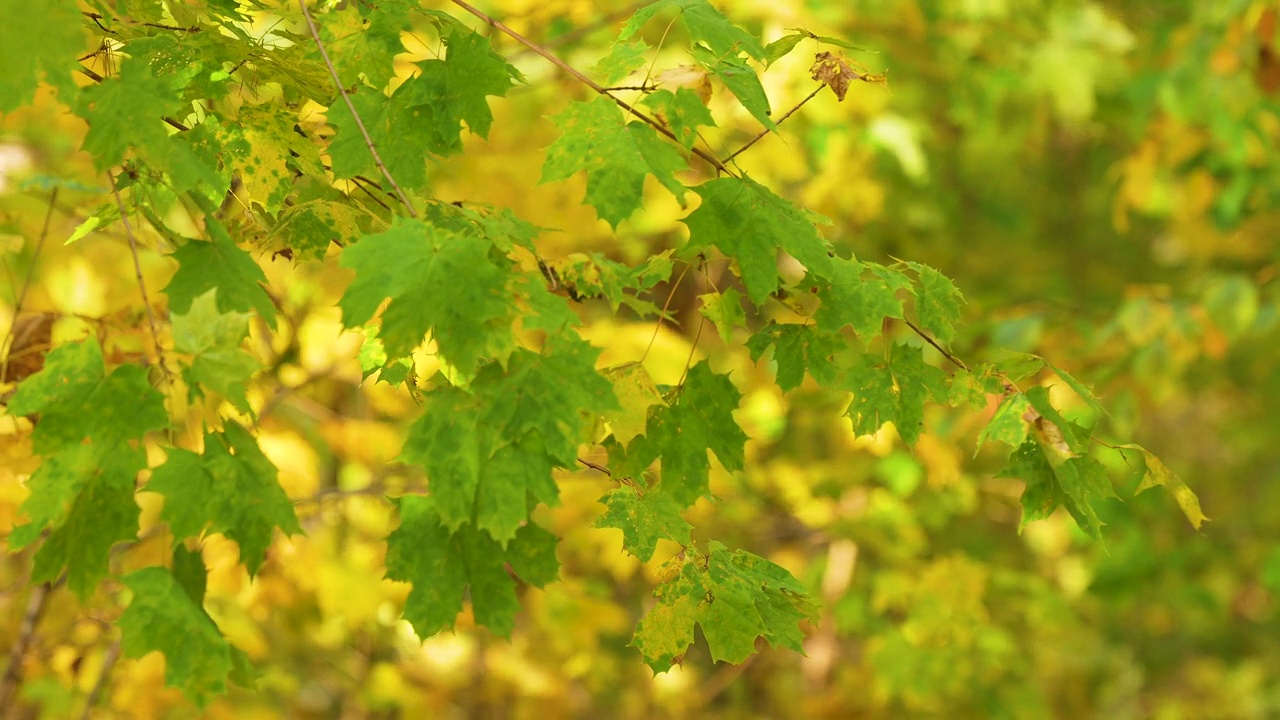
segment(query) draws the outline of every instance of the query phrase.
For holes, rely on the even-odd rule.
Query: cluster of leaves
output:
[[[646,63],[645,30],[658,15],[679,17],[697,80],[653,90],[642,101],[651,118],[605,95],[571,102],[553,118],[561,136],[546,148],[542,183],[586,175],[586,203],[615,229],[644,206],[648,175],[682,203],[695,194],[699,205],[683,218],[688,242],[633,267],[586,255],[543,262],[536,228],[504,209],[459,207],[432,196],[431,163],[464,151],[464,131],[485,138],[495,122],[489,103],[521,82],[522,74],[458,18],[397,0],[303,13],[281,9],[280,43],[245,32],[250,11],[239,3],[95,2],[84,15],[72,0],[56,0],[38,13],[41,42],[33,45],[28,13],[0,2],[0,37],[21,59],[0,84],[0,111],[29,104],[42,80],[89,126],[82,148],[110,178],[112,196],[92,218],[96,225],[141,215],[178,267],[167,287],[167,323],[144,307],[159,367],[150,374],[134,361],[108,368],[99,339],[62,343],[9,399],[9,415],[33,418],[32,449],[43,458],[9,545],[17,550],[40,541],[31,582],[65,581],[84,600],[110,575],[112,549],[140,538],[138,493],[160,494],[173,560],[120,578],[132,598],[119,620],[126,654],[164,653],[168,681],[200,705],[251,670],[204,609],[205,568],[192,547],[215,532],[235,542],[249,574],[260,571],[275,535],[302,533],[296,512],[254,434],[256,406],[247,390],[263,368],[246,347],[252,317],[277,330],[276,304],[254,253],[287,251],[296,263],[335,263],[354,275],[338,302],[344,327],[364,334],[361,369],[422,402],[399,459],[426,478],[394,502],[400,525],[386,537],[386,577],[412,584],[402,615],[422,638],[452,627],[469,603],[473,620],[504,636],[514,628],[519,585],[542,586],[559,578],[555,535],[535,521],[534,510],[560,501],[556,473],[575,468],[583,446],[604,446],[617,487],[603,497],[598,527],[619,529],[628,553],[650,562],[663,539],[680,546],[632,643],[657,672],[681,660],[700,627],[713,659],[740,662],[755,650],[757,639],[799,651],[817,607],[804,585],[778,564],[712,540],[699,547],[683,514],[711,493],[712,458],[728,472],[744,470],[748,437],[733,416],[743,397],[732,379],[704,362],[689,365],[679,383],[662,389],[635,361],[598,369],[600,350],[585,341],[575,303],[555,290],[565,280],[576,301],[663,322],[668,317],[644,296],[679,265],[700,270],[712,258],[726,258],[734,276],[723,289],[700,296],[701,310],[725,342],[742,342],[756,361],[767,362],[783,392],[806,385],[842,399],[855,434],[895,433],[910,446],[926,432],[926,406],[998,407],[977,441],[1001,440],[1014,449],[1002,474],[1023,481],[1023,523],[1066,509],[1090,537],[1103,537],[1096,505],[1116,493],[1095,453],[1095,431],[1057,410],[1037,378],[1052,372],[1098,416],[1104,411],[1085,385],[1035,356],[969,366],[944,348],[957,334],[965,300],[945,274],[918,262],[881,263],[839,254],[819,230],[828,221],[700,150],[700,129],[716,126],[699,87],[721,84],[766,131],[778,128],[758,73],[807,41],[844,45],[801,31],[767,46],[704,0],[660,0],[635,12],[596,71],[606,83],[622,79]],[[183,420],[165,407],[163,389],[226,402],[199,443],[178,441]],[[394,63],[405,31],[433,29],[443,50],[401,78]],[[1194,494],[1146,450],[1128,445],[1144,458],[1148,485],[1168,485],[1194,525],[1204,520]],[[878,81],[823,50],[812,77],[843,99],[852,79]],[[92,35],[118,66],[81,89],[70,78]],[[230,220],[219,206],[230,187],[242,187],[253,212]],[[166,222],[174,208],[195,208],[207,238]],[[420,375],[422,348],[433,354],[436,370]],[[803,273],[784,273],[779,254],[803,266]],[[310,104],[326,108],[324,122],[303,113]],[[147,447],[161,447],[164,462],[149,462]]]

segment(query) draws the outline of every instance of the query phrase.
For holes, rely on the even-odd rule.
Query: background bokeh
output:
[[[688,514],[699,539],[711,538],[772,558],[806,583],[823,607],[822,620],[807,628],[806,656],[766,648],[742,666],[714,665],[699,642],[678,669],[655,678],[628,643],[672,547],[644,565],[622,552],[619,532],[590,528],[611,481],[591,471],[560,476],[563,503],[538,518],[561,537],[561,582],[522,592],[523,613],[509,642],[461,619],[458,631],[420,641],[398,616],[408,586],[383,579],[384,539],[396,521],[385,496],[421,479],[393,461],[415,406],[408,393],[361,382],[358,335],[344,332],[334,303],[350,276],[333,266],[260,256],[286,324],[275,336],[255,327],[256,352],[269,367],[250,390],[262,417],[260,442],[298,506],[307,535],[277,540],[260,575],[250,582],[231,543],[215,535],[204,542],[210,613],[262,672],[257,691],[234,689],[204,712],[204,718],[629,717],[1263,718],[1280,716],[1280,303],[1275,281],[1280,245],[1280,3],[1273,0],[842,0],[725,1],[724,13],[768,42],[798,26],[859,45],[849,56],[889,82],[854,85],[843,103],[824,90],[736,162],[755,179],[833,221],[826,237],[861,259],[922,261],[951,276],[969,300],[953,352],[975,362],[1009,351],[1039,353],[1095,388],[1109,414],[1099,417],[1064,393],[1069,414],[1153,450],[1198,493],[1210,522],[1195,532],[1166,493],[1134,494],[1140,474],[1118,453],[1101,450],[1123,500],[1103,506],[1104,543],[1088,539],[1064,512],[1019,531],[1021,482],[997,476],[1009,448],[974,445],[988,414],[932,409],[919,445],[906,449],[890,431],[855,439],[838,397],[801,388],[784,396],[743,345],[701,332],[695,352],[732,376],[746,397],[737,418],[750,437],[747,472],[712,474],[719,503],[702,502]],[[28,330],[56,342],[109,328],[116,361],[143,353],[148,341],[128,245],[117,223],[64,246],[83,220],[113,200],[79,147],[86,128],[43,89],[34,105],[0,118],[0,248],[5,260],[2,331],[29,271]],[[591,251],[631,264],[684,242],[683,210],[655,183],[645,210],[615,231],[582,204],[583,178],[540,185],[542,151],[557,135],[549,117],[591,92],[501,35],[493,45],[523,71],[528,82],[491,104],[496,118],[488,140],[469,137],[466,153],[430,167],[436,197],[505,207],[545,229],[538,248],[552,262]],[[78,717],[107,665],[112,668],[91,717],[192,718],[196,709],[163,685],[163,658],[116,659],[114,609],[121,587],[109,582],[83,607],[63,588],[53,590],[27,657],[18,717]],[[634,5],[584,0],[496,0],[483,8],[584,71],[603,57]],[[0,418],[0,534],[12,528],[35,460],[14,419]],[[639,359],[655,327],[587,304],[586,334],[611,363]],[[808,41],[762,76],[776,116],[810,94],[812,54],[829,48]],[[29,551],[0,562],[0,648],[17,636],[28,598]],[[719,87],[710,99],[721,126],[703,133],[720,157],[755,136],[759,125]],[[658,383],[677,382],[698,321],[660,331],[645,364]],[[655,75],[686,62],[685,40],[663,20],[645,26]],[[158,563],[169,541],[158,529],[116,560],[125,569]],[[161,288],[175,269],[154,240],[140,255],[149,288]],[[671,296],[676,314],[694,319],[707,278],[693,278]],[[431,53],[433,35],[405,36],[408,60]],[[155,526],[158,498],[142,493],[144,528]],[[52,205],[40,177],[68,178]],[[213,407],[189,407],[192,438]],[[321,107],[301,116],[319,128]]]

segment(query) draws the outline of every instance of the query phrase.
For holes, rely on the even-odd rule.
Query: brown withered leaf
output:
[[[3,382],[19,382],[43,369],[45,357],[50,348],[52,327],[57,316],[51,313],[30,313],[19,316],[15,321],[11,334],[12,339],[4,365],[7,369]]]
[[[825,51],[815,55],[815,61],[811,68],[811,77],[829,86],[841,102],[845,99],[850,83],[855,80],[883,85],[887,83],[886,75],[882,73],[877,74],[869,73],[862,66],[852,62],[840,55]]]

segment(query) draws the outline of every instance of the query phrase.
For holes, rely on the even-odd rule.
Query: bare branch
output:
[[[51,584],[46,582],[33,587],[29,596],[27,606],[18,635],[14,641],[10,651],[8,665],[2,680],[0,678],[0,708],[12,708],[13,697],[22,680],[23,660],[27,650],[33,640],[38,622],[47,604],[48,595],[51,590]]]
[[[157,363],[163,372],[168,373],[163,361],[163,352],[160,340],[157,321],[146,287],[139,259],[137,241],[129,219],[127,210],[119,193],[114,177],[108,172],[108,178],[111,185],[112,191],[121,215],[121,219],[129,242],[136,278],[146,310],[153,341],[155,346]]]

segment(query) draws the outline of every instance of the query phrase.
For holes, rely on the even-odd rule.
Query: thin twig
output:
[[[675,282],[672,286],[656,321],[654,330],[644,352],[639,361],[642,365],[651,350],[661,329],[663,320],[666,316],[670,305],[679,287],[688,271],[693,267],[693,263],[688,263],[685,268],[677,278]]]
[[[528,39],[499,21],[486,14],[463,0],[450,0],[455,4],[497,30],[509,36],[601,95],[613,100],[618,106],[645,122],[670,139],[679,142],[674,133],[657,120],[649,116],[612,94],[608,90],[565,62],[542,46]],[[735,175],[719,159],[695,146],[691,152],[709,163],[720,172],[727,175]]]
[[[13,695],[21,683],[23,670],[23,659],[32,640],[41,615],[46,607],[51,585],[46,582],[32,588],[19,632],[10,650],[8,664],[3,678],[0,682],[0,708],[12,708]]]
[[[116,640],[107,650],[104,656],[103,663],[98,679],[86,699],[84,709],[80,720],[90,720],[93,710],[102,694],[106,688],[112,671],[121,654],[121,640]]]
[[[613,474],[609,468],[603,465],[578,457],[577,461],[584,466],[613,478]]]
[[[774,129],[766,128],[737,150],[725,158],[722,162],[726,164],[744,152],[766,136],[818,94],[826,85],[821,83],[818,87],[775,122]]]
[[[36,261],[40,254],[49,230],[53,213],[60,188],[56,187],[51,191],[49,203],[41,232],[37,240],[27,272],[16,298],[13,311],[13,320],[4,341],[0,344],[0,348],[4,353],[3,359],[0,363],[0,383],[7,381],[10,356],[19,314],[22,310],[23,304],[33,278]]]
[[[417,212],[403,191],[393,178],[378,152],[372,138],[344,87],[335,67],[320,37],[316,26],[307,6],[307,0],[299,0],[309,31],[335,84],[336,88],[352,116],[377,166],[411,217],[417,218]]]
[[[138,252],[138,244],[128,217],[128,212],[119,193],[114,177],[108,172],[108,177],[116,203],[121,213],[121,218],[130,247],[136,278],[146,310],[151,332],[155,346],[157,363],[163,372],[167,375],[168,371],[164,364],[157,322],[153,308],[150,302],[143,275]]]
[[[918,335],[930,345],[940,352],[946,358],[958,367],[966,371],[969,370],[963,361],[944,348],[934,339],[931,336],[908,319],[904,318],[904,322]]]

